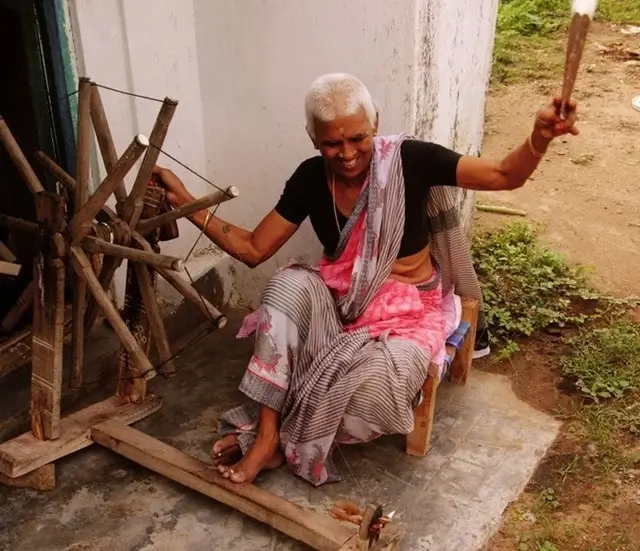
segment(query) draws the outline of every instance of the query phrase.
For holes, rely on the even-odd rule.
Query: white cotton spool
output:
[[[572,13],[576,13],[580,15],[586,15],[590,18],[593,19],[597,10],[598,0],[572,0]]]

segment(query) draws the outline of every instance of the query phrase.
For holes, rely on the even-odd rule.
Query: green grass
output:
[[[570,430],[579,438],[595,445],[595,452],[589,469],[584,469],[586,476],[605,477],[613,475],[635,465],[640,459],[640,449],[625,445],[625,441],[640,436],[640,325],[628,321],[624,318],[616,318],[606,326],[583,331],[567,341],[570,348],[569,355],[561,359],[560,365],[563,372],[586,401],[576,403],[570,415],[571,420]]]
[[[564,62],[564,47],[562,31],[565,31],[570,21],[570,0],[501,0],[499,8],[494,55],[494,62],[492,79],[494,84],[507,84],[512,82],[557,76]],[[600,0],[597,17],[602,20],[621,23],[640,23],[640,0]]]
[[[515,223],[496,230],[476,234],[472,249],[475,268],[481,280],[487,321],[499,351],[498,358],[507,357],[519,349],[515,340],[553,326],[558,327],[583,324],[587,318],[582,314],[576,313],[572,303],[578,299],[596,298],[589,286],[584,270],[570,266],[561,256],[543,245],[532,228],[528,224]]]
[[[639,304],[638,298],[616,299],[596,292],[590,284],[585,270],[571,265],[560,255],[543,244],[532,227],[524,223],[514,223],[495,230],[476,233],[472,248],[474,265],[481,282],[487,320],[496,352],[495,359],[500,360],[516,354],[523,339],[550,328],[568,327],[572,329],[563,344],[567,349],[558,360],[560,372],[574,388],[579,399],[574,402],[573,409],[564,413],[577,437],[596,444],[598,451],[598,470],[603,473],[615,472],[622,465],[628,465],[640,459],[619,446],[621,435],[640,436],[640,325],[627,320],[623,313]],[[578,466],[571,465],[564,478]],[[589,313],[585,313],[585,303],[590,306]]]
[[[621,398],[640,390],[640,324],[621,321],[612,326],[590,330],[580,334],[569,341],[574,353],[562,361],[563,373],[574,380],[576,388],[586,397],[598,402],[612,398]],[[637,405],[640,412],[640,404]]]
[[[475,267],[481,280],[487,318],[499,352],[498,358],[518,352],[516,342],[552,326],[575,325],[561,343],[549,344],[546,352],[556,358],[559,374],[571,385],[572,397],[558,414],[565,421],[563,446],[555,457],[559,460],[546,473],[543,487],[520,507],[513,511],[505,533],[514,539],[517,551],[558,551],[573,547],[577,539],[589,534],[589,551],[629,551],[636,548],[626,532],[628,524],[606,533],[579,515],[571,517],[580,498],[574,492],[577,483],[584,491],[584,502],[602,510],[608,509],[621,496],[632,469],[640,468],[640,324],[630,322],[624,314],[639,303],[637,299],[613,299],[597,293],[590,284],[585,271],[566,262],[563,257],[544,245],[530,226],[521,222],[477,234],[472,249]],[[590,314],[575,307],[584,296],[590,300]]]

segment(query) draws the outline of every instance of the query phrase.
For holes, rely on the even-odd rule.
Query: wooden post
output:
[[[3,117],[0,116],[0,141],[4,146],[27,186],[34,195],[39,192],[44,191],[43,187],[7,125]]]
[[[92,83],[91,88],[91,117],[94,129],[105,167],[108,173],[114,169],[117,163],[118,158],[111,132],[102,101],[98,86]],[[124,181],[120,180],[116,185],[114,192],[117,201],[120,203],[126,200],[126,191]]]
[[[159,314],[155,300],[154,274],[147,266],[143,266],[137,271],[134,262],[128,262],[125,291],[125,302],[122,316],[125,323],[147,355],[148,355],[152,338],[152,322],[149,316],[157,313],[158,317],[153,320],[153,324],[164,326]],[[139,368],[136,364],[135,358],[123,347],[121,347],[118,362],[119,383],[116,394],[118,396],[128,396],[132,389],[129,384],[132,374],[138,372]],[[144,202],[141,216],[145,218],[156,215],[160,207],[160,203],[163,196],[163,189],[154,187],[148,186],[144,189]],[[132,236],[132,242],[137,244],[137,253],[152,254],[152,246],[134,232]],[[144,295],[154,298],[151,313],[147,308],[149,301],[144,301]],[[143,270],[148,277],[144,277]],[[152,309],[156,305],[156,312]],[[142,278],[137,276],[142,274]],[[143,291],[142,287],[146,287]]]
[[[74,218],[78,216],[87,201],[90,175],[91,131],[90,109],[91,93],[91,84],[89,78],[79,78],[77,138],[76,179],[73,196]],[[73,290],[72,309],[72,334],[71,387],[78,390],[82,385],[84,374],[84,319],[87,296],[87,290],[84,279],[71,273],[71,285]]]
[[[470,324],[470,329],[464,339],[459,349],[456,353],[453,359],[451,369],[451,382],[458,385],[462,385],[466,384],[471,365],[473,361],[473,355],[475,344],[479,306],[479,300],[463,297],[462,300],[462,313],[461,318]]]
[[[163,320],[157,300],[155,291],[156,287],[156,274],[154,269],[134,262],[133,266],[137,280],[137,284],[146,315],[146,320],[151,337],[155,345],[158,354],[158,358],[162,365],[161,373],[168,376],[176,372],[175,362],[171,359],[171,351]],[[159,250],[157,242],[150,244],[137,234],[133,233],[132,243],[141,250],[151,251],[152,246]],[[152,188],[148,188],[148,192],[153,191]]]
[[[31,430],[35,437],[41,439],[57,439],[59,434],[60,408],[62,381],[64,326],[65,307],[64,302],[65,274],[65,265],[60,256],[65,253],[55,243],[61,243],[60,231],[64,222],[65,207],[64,198],[58,195],[42,192],[35,196],[37,216],[41,227],[40,234],[39,251],[34,263],[34,280],[36,284],[33,313],[32,372],[31,387]]]
[[[158,149],[162,148],[172,119],[178,103],[176,100],[166,97],[162,105],[151,133],[149,137],[149,141],[153,146],[148,149],[142,162],[137,176],[131,191],[123,206],[122,212],[124,220],[129,224],[132,229],[136,229],[136,227],[141,215],[144,203],[145,191],[151,179],[152,173],[157,161],[159,153]]]
[[[413,456],[422,457],[427,453],[430,443],[436,399],[436,395],[439,381],[431,376],[429,376],[422,389],[422,401],[414,411],[414,430],[406,437],[406,453]]]
[[[146,380],[152,378],[155,374],[154,368],[148,359],[144,351],[130,331],[95,275],[89,260],[84,252],[79,247],[75,246],[70,249],[72,264],[77,274],[85,280],[89,290],[104,313],[126,350],[130,353],[134,360],[134,364],[129,382],[130,387],[125,395],[132,403],[138,403],[144,400],[146,395]]]
[[[143,152],[149,145],[147,138],[142,135],[137,135],[117,163],[113,170],[109,173],[97,189],[79,211],[78,210],[68,225],[66,229],[67,234],[70,238],[72,245],[76,245],[89,233],[92,222],[113,192],[117,185],[131,169]]]
[[[225,191],[218,191],[198,199],[190,203],[151,218],[145,220],[141,220],[138,225],[138,230],[142,235],[146,235],[155,229],[189,215],[239,196],[239,192],[236,187],[232,186]]]

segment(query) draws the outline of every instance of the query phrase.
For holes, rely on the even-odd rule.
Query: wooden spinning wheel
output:
[[[121,155],[117,156],[98,87],[87,78],[81,78],[78,95],[77,165],[75,179],[40,151],[34,157],[61,185],[64,194],[46,192],[4,120],[0,117],[0,140],[34,197],[37,224],[3,215],[0,224],[16,230],[36,234],[38,244],[32,279],[15,306],[3,322],[3,329],[9,330],[31,306],[33,313],[32,336],[31,433],[18,438],[52,442],[51,450],[62,431],[60,408],[65,330],[71,332],[71,388],[80,388],[83,382],[84,347],[85,339],[101,310],[121,342],[115,405],[144,404],[147,397],[146,382],[157,374],[149,358],[150,344],[154,344],[163,372],[168,375],[175,371],[171,351],[155,293],[155,282],[158,274],[198,308],[219,328],[226,324],[226,318],[180,276],[184,268],[183,259],[161,254],[159,243],[178,237],[176,221],[180,218],[238,196],[235,188],[215,192],[174,211],[166,205],[164,189],[153,181],[152,173],[178,102],[167,97],[163,102],[149,138],[137,135]],[[89,196],[91,130],[92,124],[107,172],[105,178]],[[123,311],[119,313],[107,293],[115,273],[127,259],[126,299]],[[0,445],[0,474],[13,478],[17,459],[12,454],[12,440]],[[142,161],[130,193],[126,192],[123,180],[142,156]],[[65,308],[65,285],[69,282],[73,295],[72,309]],[[115,211],[105,204],[113,193],[118,205]]]

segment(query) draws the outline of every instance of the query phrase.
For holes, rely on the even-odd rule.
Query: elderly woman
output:
[[[339,479],[330,459],[334,444],[342,442],[366,442],[384,434],[408,434],[413,428],[412,408],[432,365],[442,363],[445,340],[453,328],[446,314],[441,277],[451,278],[466,258],[466,271],[471,273],[468,246],[459,230],[445,254],[432,254],[440,232],[455,231],[457,224],[456,199],[442,202],[441,189],[512,190],[521,187],[535,170],[553,138],[569,133],[576,134],[574,104],[566,121],[557,116],[559,100],[537,113],[531,134],[499,162],[459,154],[444,147],[402,135],[378,136],[378,114],[370,93],[360,80],[347,74],[330,74],[313,81],[305,102],[308,135],[321,155],[303,161],[287,182],[277,204],[251,232],[213,216],[205,227],[207,211],[197,212],[191,219],[218,247],[252,268],[275,254],[308,217],[325,253],[316,267],[294,265],[278,271],[265,288],[259,309],[246,319],[240,334],[247,336],[255,333],[254,351],[239,388],[252,402],[225,413],[220,421],[220,438],[213,447],[213,458],[222,474],[237,483],[252,482],[261,470],[278,467],[285,460],[296,474],[316,485]],[[175,207],[195,200],[172,172],[158,167],[157,173],[168,189],[169,199]],[[470,282],[476,275],[467,273]]]

